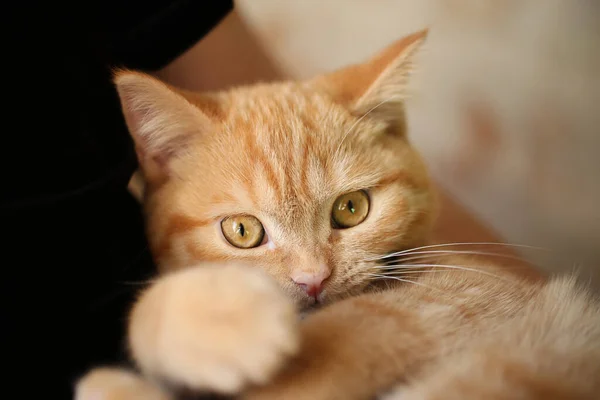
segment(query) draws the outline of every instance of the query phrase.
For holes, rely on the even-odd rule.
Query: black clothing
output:
[[[165,66],[208,33],[233,7],[232,0],[92,0],[78,2],[24,1],[3,10],[4,30],[2,51],[4,112],[0,170],[3,174],[0,190],[0,225],[3,231],[0,330],[2,337],[1,359],[8,369],[8,384],[20,388],[22,395],[15,394],[16,398],[70,399],[73,382],[90,367],[99,363],[113,363],[123,356],[126,315],[134,295],[142,287],[139,283],[153,273],[154,267],[147,248],[140,209],[126,189],[128,180],[136,166],[135,155],[111,78],[112,67],[123,67],[151,71]]]

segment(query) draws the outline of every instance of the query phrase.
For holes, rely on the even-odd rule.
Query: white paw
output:
[[[115,368],[97,368],[88,373],[78,381],[75,390],[75,400],[133,400],[137,399],[144,400],[171,400],[170,396],[160,388],[143,379],[132,372],[126,370]]]
[[[160,377],[195,390],[231,394],[240,392],[246,385],[266,383],[297,350],[299,346],[296,309],[293,304],[273,280],[260,270],[240,265],[226,264],[210,264],[184,270],[165,276],[144,293],[134,308],[131,316],[129,337],[132,354],[143,372],[151,376]]]

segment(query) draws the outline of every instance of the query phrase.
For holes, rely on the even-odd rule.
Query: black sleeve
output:
[[[108,46],[113,58],[114,63],[127,68],[155,71],[165,66],[192,46],[216,26],[233,8],[233,0],[130,0],[112,1],[103,0],[102,5],[102,27],[105,32]],[[109,7],[109,3],[114,3],[113,7]]]

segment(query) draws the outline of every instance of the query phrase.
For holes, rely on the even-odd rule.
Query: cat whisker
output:
[[[362,274],[368,276],[372,278],[371,280],[385,280],[390,279],[403,282],[408,283],[427,288],[431,290],[441,291],[443,291],[438,288],[433,287],[422,283],[407,279],[401,278],[397,276],[392,276],[370,273],[366,273]]]
[[[503,258],[512,259],[520,261],[527,262],[524,258],[512,255],[502,253],[482,251],[464,250],[430,250],[428,251],[417,251],[398,256],[398,261],[407,261],[417,259],[429,258],[438,255],[446,255],[459,254],[474,255],[495,256]]]
[[[432,269],[422,270],[412,269],[408,269],[405,271],[399,270],[393,271],[391,271],[396,273],[383,272],[379,275],[392,276],[396,276],[413,275],[430,273],[439,272],[444,272],[444,270],[442,269]]]
[[[375,261],[393,257],[396,257],[404,255],[409,255],[414,252],[420,250],[434,248],[448,247],[455,246],[477,246],[475,245],[490,246],[506,247],[517,248],[523,248],[541,251],[550,251],[546,248],[522,244],[509,243],[497,242],[456,242],[454,243],[450,243],[436,244],[417,247],[396,252],[387,254],[383,256],[375,257],[371,259],[367,259],[366,261]]]
[[[373,270],[382,271],[380,274],[392,273],[395,271],[400,271],[404,269],[409,270],[413,270],[421,268],[424,269],[435,268],[460,270],[480,273],[484,275],[490,276],[496,278],[500,280],[510,281],[500,276],[489,272],[474,268],[464,267],[455,265],[435,264],[399,264],[397,265],[372,267]]]

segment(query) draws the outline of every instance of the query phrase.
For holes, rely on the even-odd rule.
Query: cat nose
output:
[[[317,271],[313,271],[309,272],[305,271],[299,271],[292,273],[291,277],[293,281],[305,291],[309,296],[317,298],[323,289],[323,283],[331,274],[331,270],[326,267],[322,267]]]

